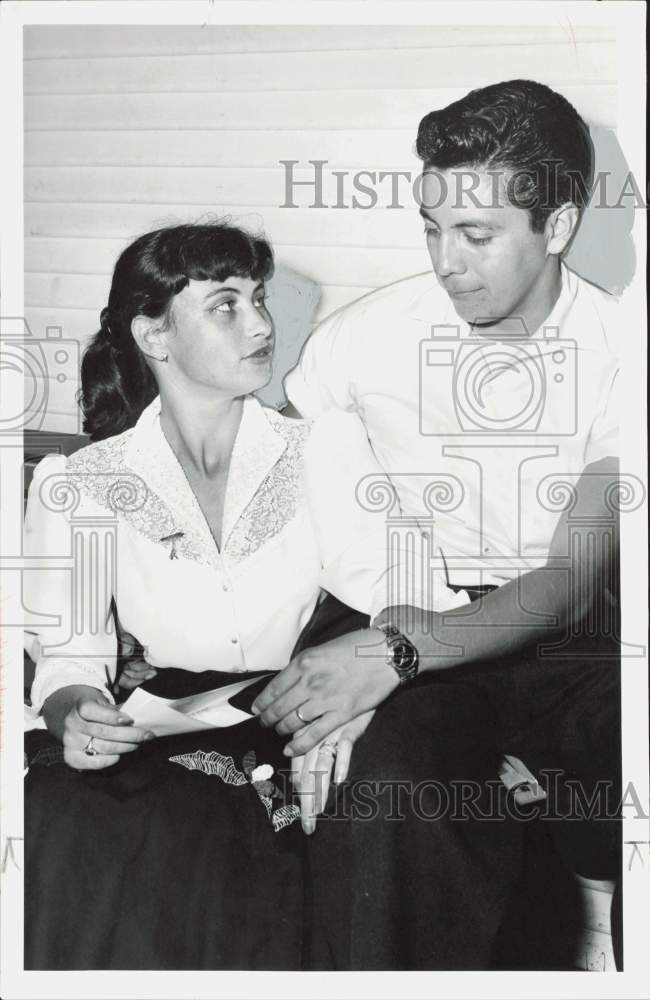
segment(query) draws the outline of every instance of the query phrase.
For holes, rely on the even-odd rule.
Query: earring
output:
[[[165,363],[168,362],[168,354],[166,354],[161,357],[158,360]]]

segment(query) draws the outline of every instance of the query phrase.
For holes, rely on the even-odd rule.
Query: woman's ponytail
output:
[[[83,414],[83,429],[94,442],[120,433],[135,425],[144,408],[157,396],[157,385],[151,372],[129,331],[126,335],[119,336],[116,321],[112,326],[109,308],[103,308],[100,317],[100,328],[90,342],[83,356],[81,366],[81,388],[79,401]]]

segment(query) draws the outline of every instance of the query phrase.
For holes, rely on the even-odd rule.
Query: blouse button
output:
[[[238,642],[238,641],[237,637],[233,637],[231,640],[232,645],[233,644],[237,644]]]
[[[227,583],[224,583],[222,586],[222,590],[225,592],[229,592],[231,588],[230,587]]]

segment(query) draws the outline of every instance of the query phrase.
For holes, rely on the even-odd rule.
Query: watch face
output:
[[[394,666],[400,672],[408,670],[414,667],[418,661],[417,649],[408,641],[403,638],[392,646]]]

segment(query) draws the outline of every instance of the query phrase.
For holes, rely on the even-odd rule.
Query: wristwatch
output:
[[[398,628],[390,623],[377,623],[373,627],[381,630],[385,637],[388,645],[387,663],[395,670],[399,678],[400,685],[412,680],[417,676],[419,668],[419,656],[418,651],[414,644],[400,632]]]

